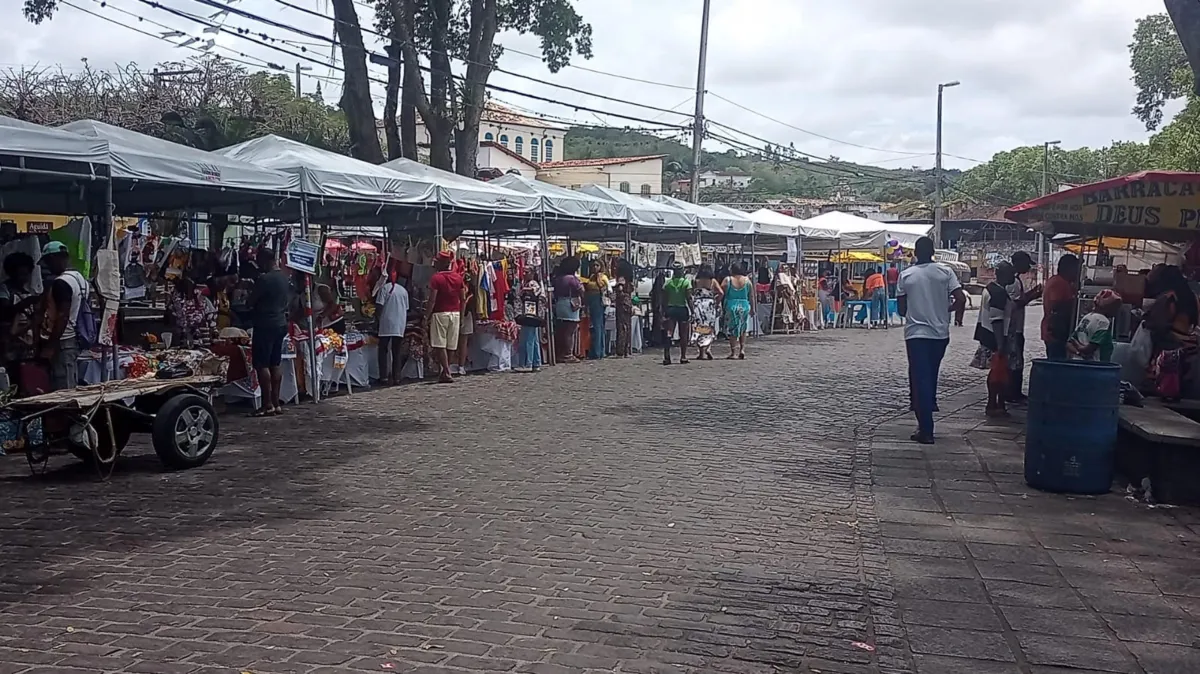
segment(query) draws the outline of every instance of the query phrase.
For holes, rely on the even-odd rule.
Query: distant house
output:
[[[565,147],[564,143],[567,127],[523,114],[493,102],[488,102],[481,117],[479,141],[483,143],[492,142],[535,164],[558,160],[563,156]],[[429,135],[422,121],[418,117],[417,130],[418,144],[428,146]],[[481,158],[476,165],[483,168],[485,164]]]
[[[752,181],[750,174],[734,169],[721,171],[702,171],[697,178],[700,189],[711,188],[746,189]]]
[[[577,188],[583,185],[594,184],[629,193],[648,196],[662,194],[662,180],[663,160],[667,154],[642,156],[567,160],[540,163],[536,178],[543,181],[569,188]]]
[[[479,145],[476,166],[480,174],[492,175],[497,173],[501,175],[514,172],[531,179],[535,179],[538,175],[539,165],[533,162],[494,141],[482,141]]]

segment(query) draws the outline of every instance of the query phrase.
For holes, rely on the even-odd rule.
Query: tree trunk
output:
[[[400,105],[400,143],[402,156],[412,160],[418,160],[418,142],[416,126],[418,113],[417,108],[417,101],[423,94],[419,87],[413,86],[422,82],[419,62],[415,60],[410,61],[407,57],[403,59],[403,84]],[[394,18],[396,23],[402,23],[403,29],[396,29],[396,33],[402,45],[404,35],[415,35],[415,11],[411,0],[400,0],[401,9]],[[413,78],[409,77],[409,71],[413,72]]]
[[[462,94],[462,125],[458,135],[456,146],[457,172],[463,175],[472,177],[476,176],[480,124],[486,101],[486,84],[492,71],[491,62],[495,35],[497,31],[497,0],[471,0],[466,77]]]
[[[392,41],[388,49],[388,54],[394,61],[389,67],[385,95],[385,103],[383,113],[383,121],[387,147],[387,157],[389,161],[403,156],[402,145],[398,123],[398,111],[402,74],[402,67],[399,61],[400,46],[396,36],[396,32],[393,28]]]
[[[425,117],[425,124],[430,137],[430,166],[449,171],[454,171],[452,151],[455,122],[451,108],[452,73],[450,60],[447,52],[450,47],[450,23],[452,19],[452,0],[430,0],[431,19],[430,32],[430,87],[429,100],[432,117]]]
[[[376,164],[382,163],[384,159],[378,135],[370,91],[370,80],[368,75],[365,50],[359,22],[353,0],[331,0],[334,13],[336,31],[340,42],[344,71],[344,83],[340,105],[346,116],[352,156],[361,160]]]

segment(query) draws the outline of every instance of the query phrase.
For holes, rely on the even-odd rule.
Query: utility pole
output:
[[[935,248],[940,248],[942,244],[943,176],[942,141],[943,119],[943,95],[944,89],[960,85],[960,81],[938,84],[936,134],[935,169],[935,179],[936,185],[933,217],[934,225],[934,238]]]
[[[301,73],[313,70],[311,66],[303,66],[298,61],[295,68],[295,94],[297,99],[302,97]]]
[[[705,84],[710,10],[711,0],[703,0],[702,21],[698,66],[693,135],[693,168],[691,173],[690,192],[690,201],[697,204],[699,200],[699,180],[703,138],[705,133],[704,115]]]
[[[1037,248],[1036,259],[1038,267],[1037,276],[1038,283],[1042,283],[1045,277],[1046,266],[1049,262],[1049,247],[1046,242],[1043,233],[1039,231],[1036,236],[1036,244]],[[1044,143],[1041,196],[1045,196],[1050,193],[1049,180],[1049,167],[1050,147],[1059,145],[1061,141],[1055,140]]]

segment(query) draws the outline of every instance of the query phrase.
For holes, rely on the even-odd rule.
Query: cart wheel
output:
[[[207,399],[193,394],[183,394],[171,398],[163,404],[154,420],[152,434],[154,450],[167,468],[184,469],[198,467],[207,461],[216,447],[219,435],[219,423],[213,407]]]

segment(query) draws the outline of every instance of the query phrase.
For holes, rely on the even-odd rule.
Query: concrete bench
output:
[[[1148,477],[1156,499],[1161,502],[1176,504],[1200,504],[1200,447],[1200,424],[1172,408],[1200,412],[1200,406],[1188,400],[1179,405],[1147,400],[1144,407],[1121,406],[1119,412],[1119,428],[1126,433],[1117,449],[1117,470],[1135,484]]]

